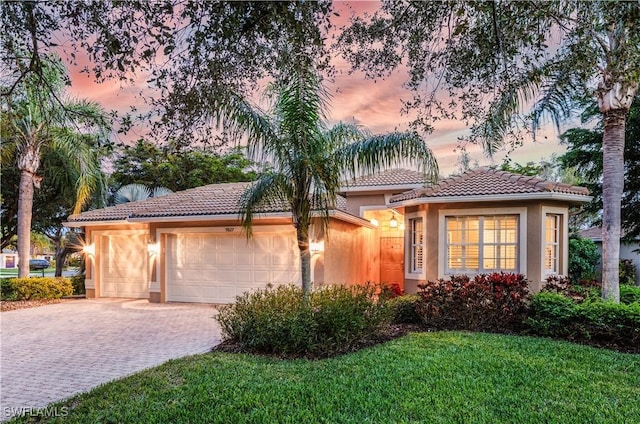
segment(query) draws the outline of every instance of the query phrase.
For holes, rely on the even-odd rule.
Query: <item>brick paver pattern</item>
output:
[[[33,308],[0,313],[0,421],[22,411],[40,408],[102,384],[160,364],[172,359],[208,351],[220,341],[220,329],[214,318],[216,312],[212,305],[190,304],[152,304],[142,299],[85,299]]]

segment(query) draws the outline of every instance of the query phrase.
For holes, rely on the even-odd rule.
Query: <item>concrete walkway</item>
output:
[[[219,326],[213,317],[216,310],[210,305],[186,304],[150,304],[147,300],[117,299],[83,299],[63,303],[0,313],[0,421],[25,411],[28,415],[52,402],[64,399],[107,382],[165,362],[170,359],[208,351],[220,341]]]

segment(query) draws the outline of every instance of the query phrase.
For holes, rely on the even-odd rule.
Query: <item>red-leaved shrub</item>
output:
[[[547,278],[541,290],[541,291],[561,294],[566,297],[570,298],[579,303],[583,302],[589,298],[598,298],[601,294],[601,288],[600,283],[594,280],[583,280],[578,284],[573,284],[568,277],[553,275]]]
[[[522,274],[505,273],[480,274],[471,279],[466,275],[452,276],[450,280],[440,280],[419,285],[419,293],[420,298],[416,306],[416,310],[426,324],[430,327],[440,329],[458,329],[488,331],[506,331],[515,329],[519,327],[526,312],[526,304],[528,296],[528,286],[526,278]]]

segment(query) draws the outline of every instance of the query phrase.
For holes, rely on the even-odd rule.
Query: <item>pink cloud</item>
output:
[[[338,71],[334,82],[328,84],[328,88],[332,95],[328,117],[331,122],[355,120],[375,133],[383,133],[397,129],[402,130],[407,128],[410,121],[415,117],[415,113],[408,115],[401,114],[402,100],[410,100],[412,95],[403,85],[409,77],[404,69],[393,72],[388,78],[375,81],[366,79],[361,72],[349,73],[350,67],[341,57],[337,57],[332,61]],[[122,84],[117,81],[109,81],[99,84],[78,71],[89,61],[80,57],[80,65],[70,71],[73,85],[70,91],[74,96],[86,98],[99,102],[108,110],[116,110],[120,113],[129,112],[131,105],[143,111],[148,110],[139,95],[141,90],[147,90],[146,76],[138,75],[132,85]],[[456,149],[458,137],[466,135],[468,131],[463,122],[456,120],[439,120],[434,123],[434,131],[430,134],[425,135],[425,139],[436,155],[443,175],[448,175],[456,169],[456,163],[460,154]],[[549,157],[551,153],[564,151],[558,143],[556,133],[546,131],[547,139],[540,138],[541,143],[528,143],[511,156],[521,162],[537,161],[542,157]],[[347,24],[351,14],[375,13],[380,3],[371,1],[364,2],[352,1],[350,2],[336,2],[335,7],[340,16],[332,19],[335,29]],[[477,160],[480,165],[491,164],[490,160],[485,158],[479,146],[470,146],[469,150],[473,160]],[[123,141],[133,141],[149,130],[143,126],[137,126],[133,132],[123,137]]]

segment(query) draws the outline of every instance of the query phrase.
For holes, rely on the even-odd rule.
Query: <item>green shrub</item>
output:
[[[542,292],[532,296],[529,309],[529,315],[525,322],[531,332],[537,335],[564,338],[574,341],[586,342],[604,346],[614,346],[627,350],[640,352],[640,303],[626,304],[617,304],[600,300],[577,303],[558,293]]]
[[[531,331],[535,334],[543,336],[565,338],[571,334],[571,323],[576,320],[577,312],[576,314],[577,305],[572,299],[560,293],[548,292],[542,292],[532,295],[530,300],[528,317],[525,319],[525,323]]]
[[[627,285],[621,284],[620,287],[620,299],[621,303],[627,304],[636,303],[640,303],[640,287],[636,286]]]
[[[69,296],[73,294],[73,287],[70,279],[63,277],[38,277],[34,278],[11,278],[5,283],[9,286],[6,290],[10,293],[9,298],[4,298],[5,285],[3,282],[3,300],[21,300],[44,299],[58,299],[64,296]]]
[[[73,288],[73,294],[75,295],[79,295],[86,294],[85,283],[85,275],[83,274],[78,274],[80,275],[75,275],[70,278]]]
[[[569,241],[569,260],[568,267],[569,279],[576,284],[583,280],[594,280],[597,276],[597,268],[600,258],[597,246],[591,239],[583,238],[572,236]]]
[[[11,276],[6,278],[0,278],[0,300],[16,300],[16,295],[10,280],[14,279]]]
[[[636,283],[635,279],[636,277],[636,267],[631,259],[621,259],[619,263],[619,280],[620,284],[635,285]]]
[[[440,280],[420,285],[420,299],[417,304],[416,311],[428,326],[439,329],[456,329],[490,331],[501,331],[513,329],[519,326],[526,309],[526,302],[528,295],[528,284],[526,279],[522,274],[505,273],[480,274],[471,279],[466,276],[452,276],[450,281]]]
[[[583,280],[576,284],[572,284],[568,277],[554,275],[547,278],[541,291],[548,292],[557,293],[572,299],[577,302],[582,302],[586,300],[599,300],[602,296],[602,290],[601,285],[598,281],[592,280]]]
[[[404,295],[393,298],[386,302],[386,306],[389,310],[390,318],[391,322],[395,324],[419,324],[423,322],[416,310],[416,305],[420,298],[418,295]]]
[[[367,338],[378,336],[383,326],[387,321],[387,310],[383,304],[375,301],[376,286],[326,286],[316,289],[304,301],[301,288],[290,285],[245,293],[237,298],[235,303],[221,307],[217,319],[221,326],[223,339],[239,345],[245,351],[261,353],[321,357],[347,351]]]

